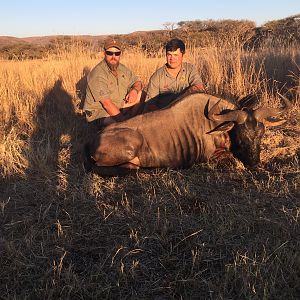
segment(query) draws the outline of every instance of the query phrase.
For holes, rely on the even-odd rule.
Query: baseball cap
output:
[[[104,50],[106,50],[112,47],[118,48],[120,51],[121,49],[120,43],[116,40],[112,38],[108,38],[110,39],[105,40],[104,45]]]

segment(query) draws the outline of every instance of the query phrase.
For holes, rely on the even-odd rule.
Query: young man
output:
[[[164,108],[174,101],[178,96],[183,97],[189,94],[197,92],[204,91],[204,86],[197,70],[195,66],[182,60],[185,53],[185,43],[181,40],[176,38],[169,41],[166,45],[166,64],[157,70],[150,78],[147,91],[146,107],[145,110],[146,111]]]
[[[142,89],[142,83],[132,71],[119,62],[122,53],[122,49],[119,42],[114,39],[107,39],[104,44],[104,59],[92,69],[87,78],[87,86],[85,102],[83,108],[85,112],[87,121],[90,122],[96,123],[98,128],[108,125],[112,123],[121,121],[133,116],[137,113],[137,107],[141,97]]]

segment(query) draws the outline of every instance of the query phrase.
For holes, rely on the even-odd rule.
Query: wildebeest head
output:
[[[288,110],[291,106],[291,102],[281,95],[280,95],[285,103],[285,107],[281,108],[268,108],[262,107],[255,110],[251,108],[244,107],[240,109],[232,111],[228,111],[222,114],[217,114],[218,102],[213,106],[208,113],[208,119],[215,121],[222,122],[222,124],[218,126],[218,131],[228,131],[230,137],[231,145],[230,149],[234,156],[240,160],[246,167],[254,167],[260,162],[261,142],[265,129],[264,120],[268,118],[277,116]],[[211,134],[215,129],[210,132]]]

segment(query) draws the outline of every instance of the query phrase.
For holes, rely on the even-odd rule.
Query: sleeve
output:
[[[150,77],[147,89],[147,96],[146,101],[155,97],[159,95],[160,91],[159,86],[159,77],[157,72],[156,72]]]
[[[108,85],[107,78],[104,76],[100,74],[98,74],[90,79],[88,82],[88,86],[93,97],[96,102],[100,101],[102,99],[110,97],[110,91]]]
[[[101,74],[94,73],[90,73],[87,81],[86,98],[84,104],[84,109],[87,110],[97,109],[101,106],[100,102],[102,99],[109,98],[110,96],[110,92],[108,86],[107,79],[103,76],[101,76]]]
[[[191,69],[190,67],[189,82],[190,86],[196,85],[197,84],[201,84],[203,83],[199,73],[195,66],[191,64],[190,65]]]

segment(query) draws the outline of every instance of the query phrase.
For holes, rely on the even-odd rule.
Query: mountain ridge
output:
[[[48,44],[55,39],[66,38],[77,40],[82,40],[90,42],[97,41],[102,41],[106,38],[110,36],[126,36],[130,37],[139,36],[144,36],[148,34],[156,33],[160,32],[164,32],[166,30],[152,30],[148,31],[135,31],[128,34],[117,34],[95,35],[56,35],[34,36],[30,36],[21,38],[12,36],[0,36],[0,47],[11,46],[18,44],[30,44],[40,46],[44,46]]]

